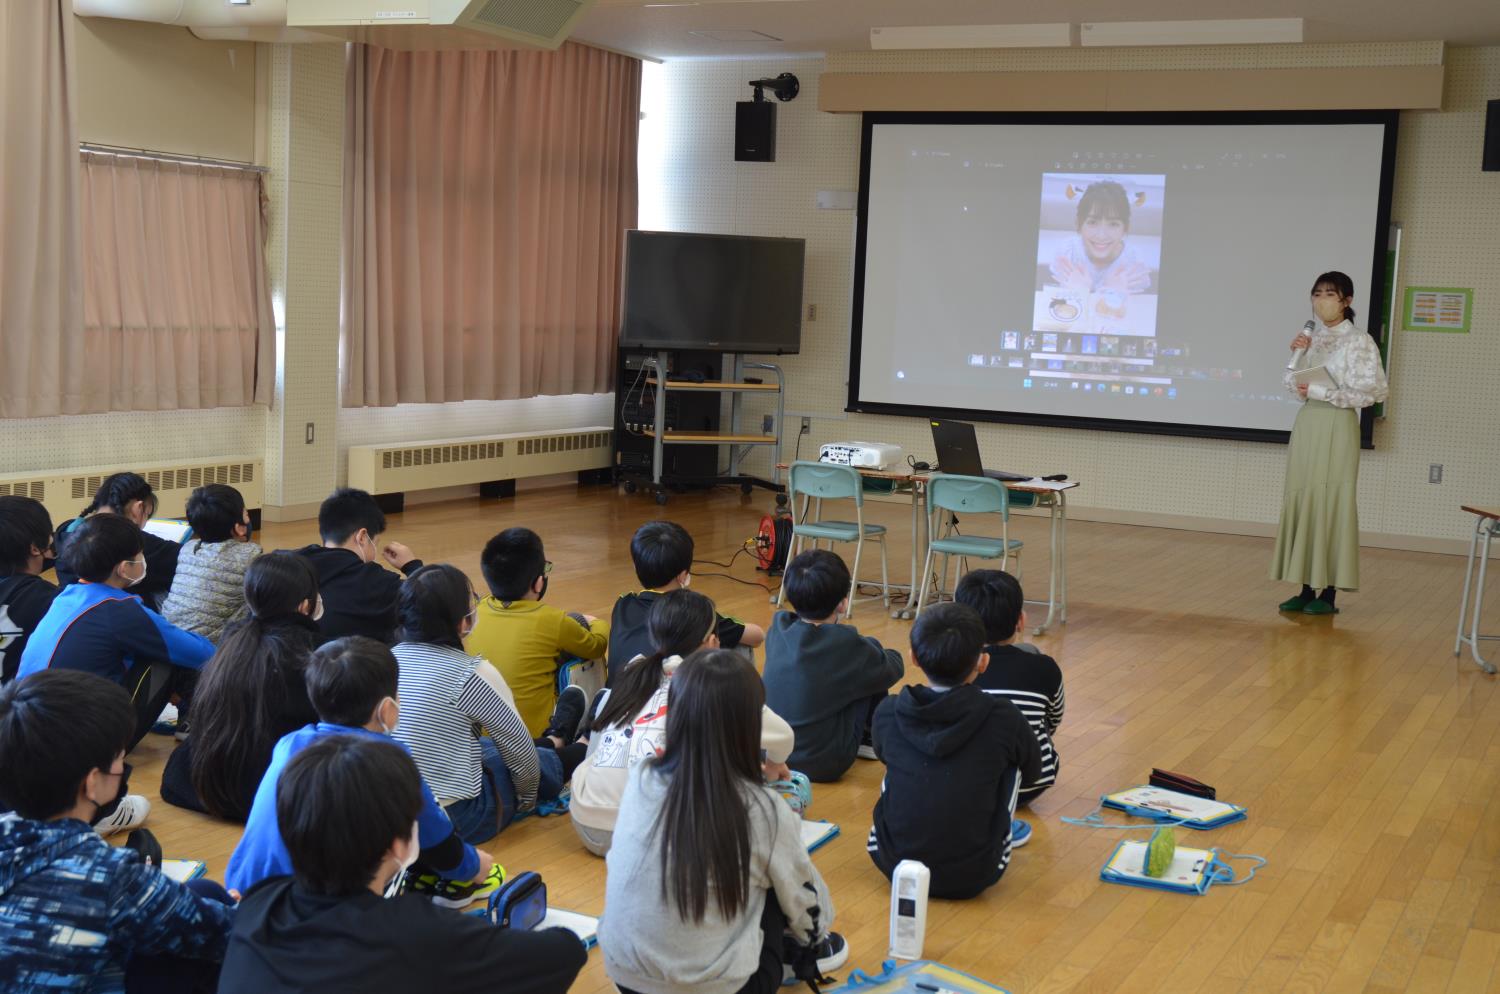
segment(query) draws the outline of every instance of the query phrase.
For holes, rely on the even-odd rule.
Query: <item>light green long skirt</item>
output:
[[[1316,591],[1331,586],[1342,591],[1359,589],[1359,530],[1356,499],[1359,462],[1359,416],[1356,410],[1335,407],[1323,401],[1307,401],[1296,418],[1289,445],[1281,517],[1270,569],[1270,579],[1309,585]]]

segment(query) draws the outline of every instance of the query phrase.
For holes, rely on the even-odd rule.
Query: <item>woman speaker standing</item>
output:
[[[1298,367],[1324,366],[1337,387],[1297,385],[1289,371],[1285,378],[1287,389],[1304,402],[1291,433],[1280,522],[1270,572],[1272,579],[1302,584],[1300,593],[1278,605],[1281,611],[1318,615],[1336,614],[1335,597],[1338,590],[1357,590],[1359,531],[1356,501],[1360,443],[1359,410],[1385,400],[1389,388],[1375,339],[1353,324],[1353,282],[1342,272],[1327,272],[1316,278],[1311,295],[1313,311],[1323,327],[1297,335],[1290,347],[1306,352]]]

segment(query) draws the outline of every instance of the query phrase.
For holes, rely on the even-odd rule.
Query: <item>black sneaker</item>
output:
[[[836,932],[830,932],[810,949],[797,945],[790,936],[785,936],[783,956],[783,984],[793,983],[800,979],[819,979],[845,965],[849,958],[849,949],[843,936]],[[803,968],[801,972],[805,972],[810,957],[815,957],[816,978],[810,978],[799,975],[799,966]]]
[[[558,700],[543,736],[554,736],[562,740],[565,745],[573,743],[577,737],[578,731],[588,707],[588,696],[581,686],[570,685],[559,694]]]

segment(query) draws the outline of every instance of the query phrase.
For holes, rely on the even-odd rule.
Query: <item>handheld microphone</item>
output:
[[[1307,352],[1306,348],[1299,348],[1292,351],[1291,357],[1286,367],[1289,370],[1295,370],[1297,366]],[[1316,327],[1316,322],[1312,320],[1308,320],[1303,327],[1303,332],[1310,336]]]

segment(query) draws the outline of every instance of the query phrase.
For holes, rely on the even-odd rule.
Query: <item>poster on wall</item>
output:
[[[1403,312],[1405,330],[1458,333],[1469,333],[1473,290],[1468,288],[1406,287]]]

